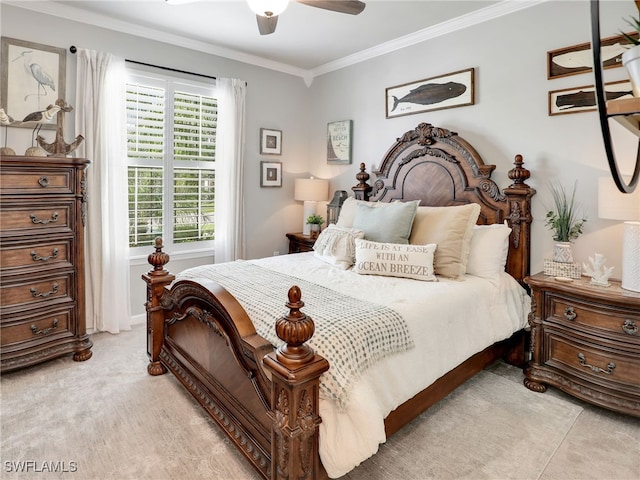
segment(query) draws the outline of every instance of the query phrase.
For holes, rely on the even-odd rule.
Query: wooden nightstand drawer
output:
[[[23,243],[10,245],[3,244],[0,257],[0,271],[3,275],[7,275],[15,273],[28,273],[32,271],[36,271],[40,272],[57,268],[73,267],[72,244],[72,238],[55,241],[43,241],[26,244]]]
[[[0,289],[2,297],[2,307],[3,313],[10,311],[16,308],[35,308],[40,307],[42,303],[47,302],[56,304],[65,301],[71,301],[74,299],[70,296],[72,291],[72,274],[66,272],[65,274],[53,275],[48,278],[36,278],[24,280],[15,283],[11,282],[3,283]],[[4,324],[4,315],[2,320]]]
[[[71,308],[46,315],[39,315],[29,318],[21,318],[13,320],[9,319],[3,326],[2,330],[1,343],[3,349],[13,345],[29,342],[36,342],[45,341],[52,337],[69,332],[69,326],[71,322],[72,314],[73,310]]]
[[[546,342],[548,347],[545,363],[550,366],[572,372],[577,376],[587,379],[591,383],[598,383],[609,386],[613,382],[618,384],[617,388],[634,387],[636,392],[640,394],[640,356],[636,353],[620,351],[609,351],[598,348],[592,344],[583,342],[578,339],[556,334],[552,331],[547,331]]]
[[[13,195],[18,194],[26,195],[33,194],[69,194],[73,193],[73,170],[59,171],[44,169],[36,172],[32,171],[3,171],[0,183],[0,193]]]
[[[31,235],[45,233],[73,233],[73,214],[75,206],[73,202],[64,203],[60,202],[54,205],[48,204],[27,204],[11,205],[4,203],[2,215],[0,218],[0,228],[3,237],[19,235]]]
[[[567,325],[580,330],[606,336],[614,336],[625,342],[635,342],[640,344],[640,314],[631,311],[602,304],[595,304],[588,301],[575,298],[556,295],[549,295],[550,306],[546,321]]]

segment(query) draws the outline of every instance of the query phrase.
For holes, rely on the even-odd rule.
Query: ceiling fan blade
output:
[[[268,35],[274,33],[276,29],[278,17],[277,15],[268,16],[256,15],[257,23],[260,35]]]
[[[346,14],[357,15],[363,11],[366,5],[364,2],[356,0],[295,0],[299,3],[310,6]]]

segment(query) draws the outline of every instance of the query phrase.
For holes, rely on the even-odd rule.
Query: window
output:
[[[189,82],[159,75],[130,71],[126,92],[129,217],[129,245],[135,253],[147,253],[155,238],[161,235],[168,250],[173,251],[212,249],[214,236],[215,186],[215,144],[217,113],[217,103],[213,86]]]

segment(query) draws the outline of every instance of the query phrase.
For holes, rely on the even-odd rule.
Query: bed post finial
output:
[[[163,246],[162,237],[155,237],[155,252],[151,253],[148,257],[148,263],[152,265],[155,268],[148,274],[155,276],[162,275],[166,275],[168,272],[164,269],[164,265],[165,265],[169,262],[170,258],[168,254],[162,251]]]
[[[371,193],[372,187],[366,183],[369,180],[370,176],[365,170],[365,164],[360,162],[360,170],[358,174],[356,174],[356,178],[359,182],[356,186],[352,187],[356,199],[361,200],[368,201]]]
[[[514,162],[515,168],[511,169],[508,173],[508,177],[514,182],[510,187],[516,187],[524,185],[526,186],[526,181],[530,176],[530,171],[522,166],[524,162],[521,154],[516,154]]]
[[[300,479],[313,479],[320,478],[320,460],[318,450],[318,430],[321,419],[319,413],[320,375],[329,369],[329,364],[325,358],[315,354],[313,350],[304,343],[312,337],[315,327],[312,319],[299,310],[304,306],[299,287],[294,286],[289,289],[287,306],[291,311],[276,322],[276,333],[285,343],[275,352],[270,353],[264,357],[263,363],[272,374],[271,405],[272,428],[271,433],[271,480]]]

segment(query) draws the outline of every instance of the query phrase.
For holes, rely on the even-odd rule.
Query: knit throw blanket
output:
[[[236,298],[252,320],[258,334],[277,347],[284,343],[276,335],[274,322],[289,312],[284,305],[287,300],[287,292],[291,286],[298,285],[302,291],[303,312],[312,317],[315,324],[315,333],[307,344],[330,362],[330,369],[321,376],[320,395],[335,401],[339,409],[344,410],[349,402],[348,393],[350,388],[365,370],[381,359],[393,354],[411,349],[414,345],[405,321],[398,313],[387,307],[359,300],[305,280],[276,272],[245,261],[240,261],[197,267],[186,270],[177,276],[177,280],[194,280],[205,278],[217,282]]]

